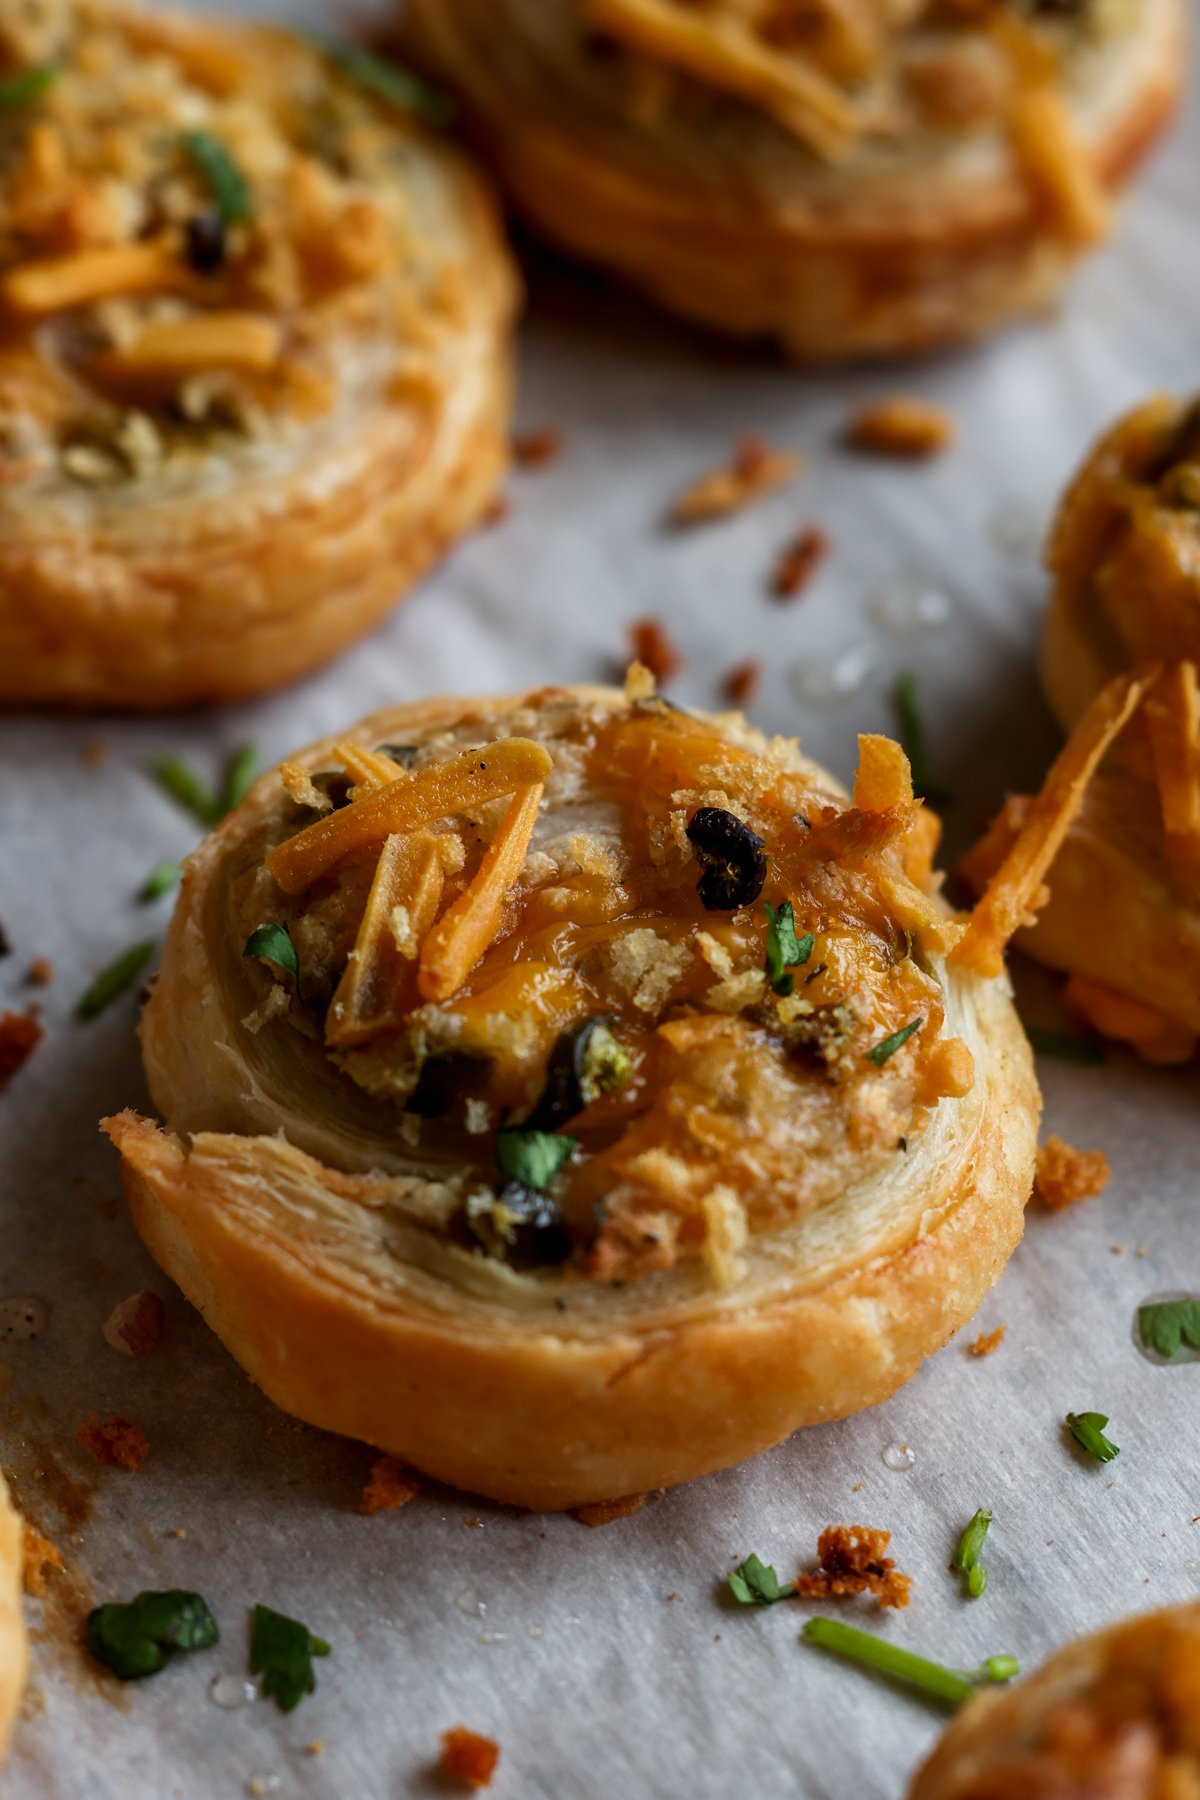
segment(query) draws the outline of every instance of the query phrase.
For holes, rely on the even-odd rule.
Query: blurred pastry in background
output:
[[[4,1478],[0,1473],[0,1762],[4,1756],[25,1682],[27,1651],[21,1608],[24,1526],[11,1504]]]
[[[0,13],[0,702],[157,708],[246,696],[311,670],[372,626],[446,547],[486,511],[505,464],[515,283],[489,195],[434,125],[445,103],[413,78],[354,49],[322,48],[278,29],[84,0]]]
[[[410,37],[420,55],[455,91],[491,163],[532,225],[571,254],[623,276],[673,312],[740,337],[776,339],[793,358],[817,361],[911,353],[981,336],[1048,303],[1078,259],[1109,232],[1113,203],[1169,120],[1184,73],[1182,0],[797,0],[409,0]]]

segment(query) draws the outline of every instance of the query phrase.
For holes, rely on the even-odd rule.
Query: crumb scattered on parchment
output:
[[[65,1567],[63,1556],[54,1544],[27,1522],[24,1527],[22,1571],[25,1592],[32,1597],[42,1597],[46,1591],[46,1576],[48,1570],[61,1570]]]
[[[951,444],[955,435],[955,420],[946,409],[911,395],[898,394],[879,401],[861,412],[852,420],[849,430],[850,443],[857,449],[871,453],[904,458],[924,458],[939,453]]]
[[[642,1508],[646,1497],[644,1493],[615,1499],[584,1504],[574,1509],[574,1516],[582,1523],[590,1528],[596,1528],[632,1515]]]
[[[99,1465],[115,1464],[134,1472],[140,1468],[148,1453],[148,1439],[142,1427],[135,1422],[111,1414],[103,1423],[95,1412],[90,1412],[86,1423],[77,1432],[76,1441]]]
[[[464,1524],[469,1528],[478,1529],[483,1529],[483,1522],[477,1515],[471,1515],[464,1520]]]
[[[820,564],[829,552],[831,541],[826,533],[817,527],[810,524],[790,539],[780,554],[772,574],[770,587],[773,595],[780,600],[794,599],[802,593]]]
[[[795,1586],[797,1595],[803,1598],[834,1598],[871,1592],[881,1608],[903,1608],[908,1606],[913,1579],[895,1569],[894,1560],[885,1555],[890,1539],[890,1532],[862,1526],[835,1526],[824,1529],[818,1541],[819,1568],[815,1571],[798,1576]]]
[[[969,1354],[974,1357],[987,1357],[994,1353],[1004,1340],[1006,1333],[1006,1325],[1002,1323],[989,1333],[980,1332],[969,1348]]]
[[[48,957],[40,956],[32,961],[26,973],[25,980],[28,985],[42,987],[51,985],[55,977],[55,970],[53,962]]]
[[[804,468],[804,460],[794,453],[771,448],[758,434],[748,434],[738,439],[730,465],[707,472],[682,491],[674,502],[669,515],[671,524],[689,525],[717,519],[741,510],[758,499],[792,481]]]
[[[0,1085],[5,1082],[22,1067],[43,1037],[43,1028],[31,1009],[24,1013],[7,1012],[0,1017]]]
[[[512,504],[508,496],[498,493],[491,499],[480,520],[480,527],[485,529],[499,525],[508,518],[512,510]]]
[[[500,1747],[495,1741],[459,1725],[442,1734],[439,1768],[443,1775],[473,1789],[481,1789],[490,1785],[500,1756]]]
[[[105,763],[108,754],[107,747],[102,741],[95,740],[88,743],[83,749],[83,759],[88,766],[99,767]]]
[[[159,1296],[150,1290],[141,1290],[117,1304],[102,1327],[106,1342],[120,1353],[136,1360],[144,1358],[156,1345],[164,1323],[164,1306]]]
[[[627,630],[632,654],[638,664],[648,670],[657,684],[665,684],[682,668],[682,659],[677,648],[660,621],[652,617],[646,617],[631,622]]]
[[[552,428],[541,428],[517,434],[512,441],[512,451],[515,462],[522,468],[530,469],[544,467],[558,460],[563,450],[562,433]]]
[[[372,1516],[381,1512],[395,1510],[407,1505],[420,1491],[422,1483],[393,1455],[383,1455],[373,1463],[363,1493],[359,1509],[361,1513]]]
[[[1110,1166],[1105,1153],[1078,1151],[1057,1136],[1052,1136],[1038,1149],[1034,1187],[1035,1194],[1047,1208],[1053,1211],[1062,1210],[1102,1192],[1110,1177]]]
[[[851,1491],[855,1493],[863,1491],[865,1485],[863,1481],[859,1479],[852,1487]]]
[[[725,695],[732,704],[742,708],[752,704],[757,695],[761,680],[761,663],[756,658],[748,658],[733,667],[726,676],[723,684]]]
[[[305,1754],[316,1757],[324,1753],[325,1745],[323,1740],[314,1740],[304,1746]]]

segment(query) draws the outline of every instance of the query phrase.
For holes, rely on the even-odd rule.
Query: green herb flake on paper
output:
[[[174,1654],[209,1648],[219,1640],[218,1627],[205,1601],[199,1595],[181,1590],[145,1591],[128,1603],[109,1603],[96,1608],[86,1618],[86,1642],[91,1655],[124,1681],[137,1680],[160,1672]]]
[[[1200,1352],[1200,1299],[1190,1296],[1181,1299],[1147,1303],[1138,1309],[1138,1329],[1142,1346],[1169,1360],[1174,1358],[1183,1346]]]
[[[793,1596],[796,1592],[794,1585],[781,1585],[773,1566],[763,1564],[756,1554],[752,1553],[734,1570],[729,1573],[727,1579],[730,1592],[741,1605],[771,1604]]]
[[[976,1599],[983,1594],[988,1584],[988,1575],[979,1560],[993,1517],[990,1511],[979,1508],[975,1513],[960,1539],[953,1558],[953,1566],[967,1577],[966,1585],[969,1596]]]
[[[79,1001],[77,1010],[81,1017],[88,1020],[94,1019],[133,984],[157,949],[156,940],[144,940],[133,945],[121,954],[100,973]]]
[[[263,1695],[274,1700],[282,1711],[291,1712],[317,1685],[312,1658],[331,1654],[331,1645],[315,1636],[300,1622],[258,1604],[253,1608],[249,1665],[250,1674],[260,1676]]]
[[[1069,1412],[1065,1418],[1065,1422],[1076,1442],[1089,1454],[1102,1463],[1110,1462],[1120,1454],[1119,1448],[1104,1435],[1104,1429],[1109,1423],[1108,1416],[1095,1412],[1077,1413]]]
[[[1004,1653],[990,1657],[977,1669],[969,1672],[954,1670],[893,1643],[836,1620],[819,1617],[808,1620],[801,1634],[803,1640],[847,1659],[881,1671],[955,1706],[961,1705],[972,1696],[978,1683],[1007,1681],[1019,1673],[1017,1658]]]

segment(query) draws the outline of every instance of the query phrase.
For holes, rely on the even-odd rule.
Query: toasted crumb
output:
[[[761,662],[755,658],[748,658],[733,667],[726,676],[723,684],[725,695],[732,704],[741,708],[751,705],[757,696],[761,680]]]
[[[60,1570],[64,1568],[64,1560],[62,1554],[52,1542],[27,1523],[24,1527],[22,1572],[25,1592],[34,1597],[40,1597],[46,1593],[46,1575],[48,1570]]]
[[[401,1462],[395,1455],[385,1455],[378,1458],[372,1466],[362,1497],[359,1511],[369,1516],[386,1511],[396,1510],[408,1504],[421,1491],[421,1483]]]
[[[624,695],[626,702],[630,705],[653,698],[656,691],[656,684],[654,676],[650,669],[640,662],[635,660],[627,667],[624,683]]]
[[[95,740],[88,743],[83,750],[83,759],[90,767],[101,767],[105,762],[108,754],[107,747],[102,741]]]
[[[31,1009],[23,1014],[8,1012],[0,1017],[0,1084],[8,1080],[28,1059],[44,1034],[41,1025]]]
[[[99,1465],[115,1464],[134,1472],[140,1468],[148,1453],[148,1439],[142,1427],[135,1422],[111,1414],[103,1423],[95,1412],[90,1412],[86,1423],[76,1432],[76,1441]]]
[[[153,1349],[161,1333],[165,1315],[162,1300],[152,1290],[141,1290],[118,1304],[105,1322],[102,1332],[107,1343],[121,1354],[140,1360]]]
[[[1034,1188],[1035,1193],[1049,1210],[1058,1211],[1098,1194],[1104,1189],[1110,1177],[1110,1166],[1106,1155],[1101,1151],[1087,1152],[1077,1151],[1058,1136],[1053,1136],[1038,1150]]]
[[[969,1347],[969,1354],[975,1357],[986,1357],[995,1352],[1004,1340],[1006,1333],[1006,1325],[1002,1323],[990,1333],[980,1333]]]
[[[490,501],[480,520],[480,526],[485,529],[497,526],[503,522],[510,516],[512,509],[511,500],[505,494],[497,493]]]
[[[872,1592],[881,1608],[903,1608],[908,1606],[913,1579],[896,1570],[894,1561],[884,1554],[890,1541],[890,1532],[861,1526],[830,1526],[821,1533],[818,1543],[819,1569],[796,1578],[796,1593],[803,1598],[833,1598]]]
[[[55,978],[55,970],[53,962],[45,956],[35,958],[28,968],[25,978],[27,984],[33,986],[48,986],[52,984]]]
[[[558,460],[563,450],[562,432],[549,428],[541,428],[516,435],[512,441],[512,451],[515,462],[522,468],[541,468]]]
[[[314,1740],[304,1746],[305,1754],[316,1757],[324,1753],[325,1745],[323,1740]]]
[[[726,516],[742,509],[768,493],[792,481],[803,470],[803,459],[793,453],[772,449],[759,435],[751,434],[739,438],[731,464],[702,475],[679,495],[671,508],[670,520],[677,525],[695,524]]]
[[[828,554],[832,543],[828,535],[817,527],[810,525],[794,536],[783,549],[775,566],[771,580],[771,593],[780,600],[795,598],[804,590],[819,565]]]
[[[631,649],[636,662],[649,671],[657,684],[667,683],[682,668],[682,659],[677,648],[660,622],[651,616],[630,622],[628,632]]]
[[[634,1514],[643,1506],[646,1496],[641,1494],[611,1500],[588,1503],[573,1509],[576,1519],[590,1528],[597,1528]]]
[[[333,802],[329,794],[318,788],[313,781],[309,771],[302,766],[293,762],[283,762],[278,769],[280,780],[289,797],[295,804],[308,807],[320,814],[328,813],[333,807]]]
[[[443,1733],[441,1740],[442,1747],[438,1765],[443,1775],[473,1789],[481,1789],[490,1785],[500,1756],[500,1746],[493,1740],[459,1725]]]
[[[914,396],[898,394],[878,402],[859,413],[851,423],[849,435],[853,447],[870,453],[905,458],[925,458],[939,453],[951,444],[955,435],[955,423],[951,414],[943,408]]]

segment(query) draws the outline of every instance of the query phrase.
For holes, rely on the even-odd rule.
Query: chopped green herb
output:
[[[887,1038],[867,1052],[867,1060],[878,1066],[882,1066],[925,1024],[925,1019],[921,1016]]]
[[[253,215],[250,191],[245,175],[229,150],[218,138],[206,130],[196,129],[184,133],[180,142],[207,185],[217,211],[226,226],[249,221]]]
[[[807,1621],[801,1634],[803,1639],[852,1660],[894,1676],[957,1706],[971,1697],[977,1682],[1008,1680],[1019,1672],[1018,1660],[1006,1654],[991,1657],[977,1670],[967,1674],[949,1668],[856,1628],[828,1618],[817,1617]]]
[[[533,1129],[508,1128],[497,1132],[495,1140],[496,1161],[502,1173],[508,1178],[536,1191],[545,1192],[576,1147],[578,1140],[570,1136]]]
[[[1189,1297],[1179,1300],[1148,1303],[1138,1309],[1138,1328],[1142,1344],[1167,1359],[1173,1358],[1184,1344],[1200,1352],[1200,1299]]]
[[[933,804],[944,804],[950,797],[948,792],[932,781],[929,766],[924,722],[916,677],[912,672],[902,672],[897,679],[893,691],[893,703],[898,717],[901,742],[909,761],[915,792]]]
[[[0,110],[12,109],[28,105],[41,97],[59,78],[61,71],[57,66],[46,64],[19,71],[0,82]]]
[[[299,980],[299,959],[287,926],[270,922],[256,928],[247,940],[243,952],[244,957],[257,957],[271,963],[292,977],[298,988]]]
[[[807,963],[812,954],[815,940],[811,932],[797,939],[793,903],[785,899],[776,907],[764,902],[764,910],[768,924],[765,965],[768,978],[775,993],[784,998],[792,993],[794,982],[787,970]]]
[[[1101,1462],[1109,1462],[1119,1455],[1119,1448],[1104,1435],[1104,1428],[1109,1422],[1108,1416],[1093,1412],[1078,1414],[1071,1412],[1066,1415],[1065,1422],[1075,1439],[1085,1451]]]
[[[1036,1053],[1081,1065],[1094,1066],[1103,1062],[1103,1052],[1100,1046],[1090,1038],[1033,1025],[1026,1024],[1024,1028],[1027,1038]]]
[[[204,783],[182,758],[169,754],[151,759],[150,770],[166,793],[208,829],[216,822],[216,801]]]
[[[239,806],[255,780],[259,761],[258,747],[251,742],[241,746],[233,753],[227,767],[219,803],[220,809],[218,818],[225,816]]]
[[[730,1590],[737,1601],[742,1605],[769,1604],[794,1596],[795,1585],[781,1585],[772,1566],[763,1564],[756,1554],[752,1554],[727,1576]]]
[[[249,1667],[251,1675],[262,1675],[262,1693],[275,1701],[282,1711],[291,1712],[306,1695],[315,1691],[317,1684],[311,1658],[330,1654],[331,1645],[312,1635],[302,1623],[259,1604],[253,1608]]]
[[[135,944],[121,954],[101,972],[79,1001],[77,1011],[83,1019],[94,1019],[132,985],[157,949],[156,940],[145,940]]]
[[[452,123],[456,115],[456,108],[450,96],[405,68],[385,60],[358,46],[325,42],[320,46],[342,74],[365,90],[434,126],[443,127]]]
[[[180,870],[178,862],[171,860],[164,860],[155,865],[139,890],[137,898],[141,903],[148,903],[157,899],[174,888],[180,877]]]
[[[960,1539],[953,1558],[953,1566],[967,1576],[967,1590],[972,1598],[980,1597],[987,1587],[988,1578],[986,1571],[978,1561],[991,1524],[993,1515],[989,1510],[979,1509],[975,1514]]]
[[[161,1671],[174,1654],[208,1648],[219,1640],[218,1627],[205,1601],[199,1596],[179,1589],[161,1592],[145,1591],[130,1603],[107,1603],[88,1613],[85,1638],[91,1655],[125,1681],[140,1679]]]

